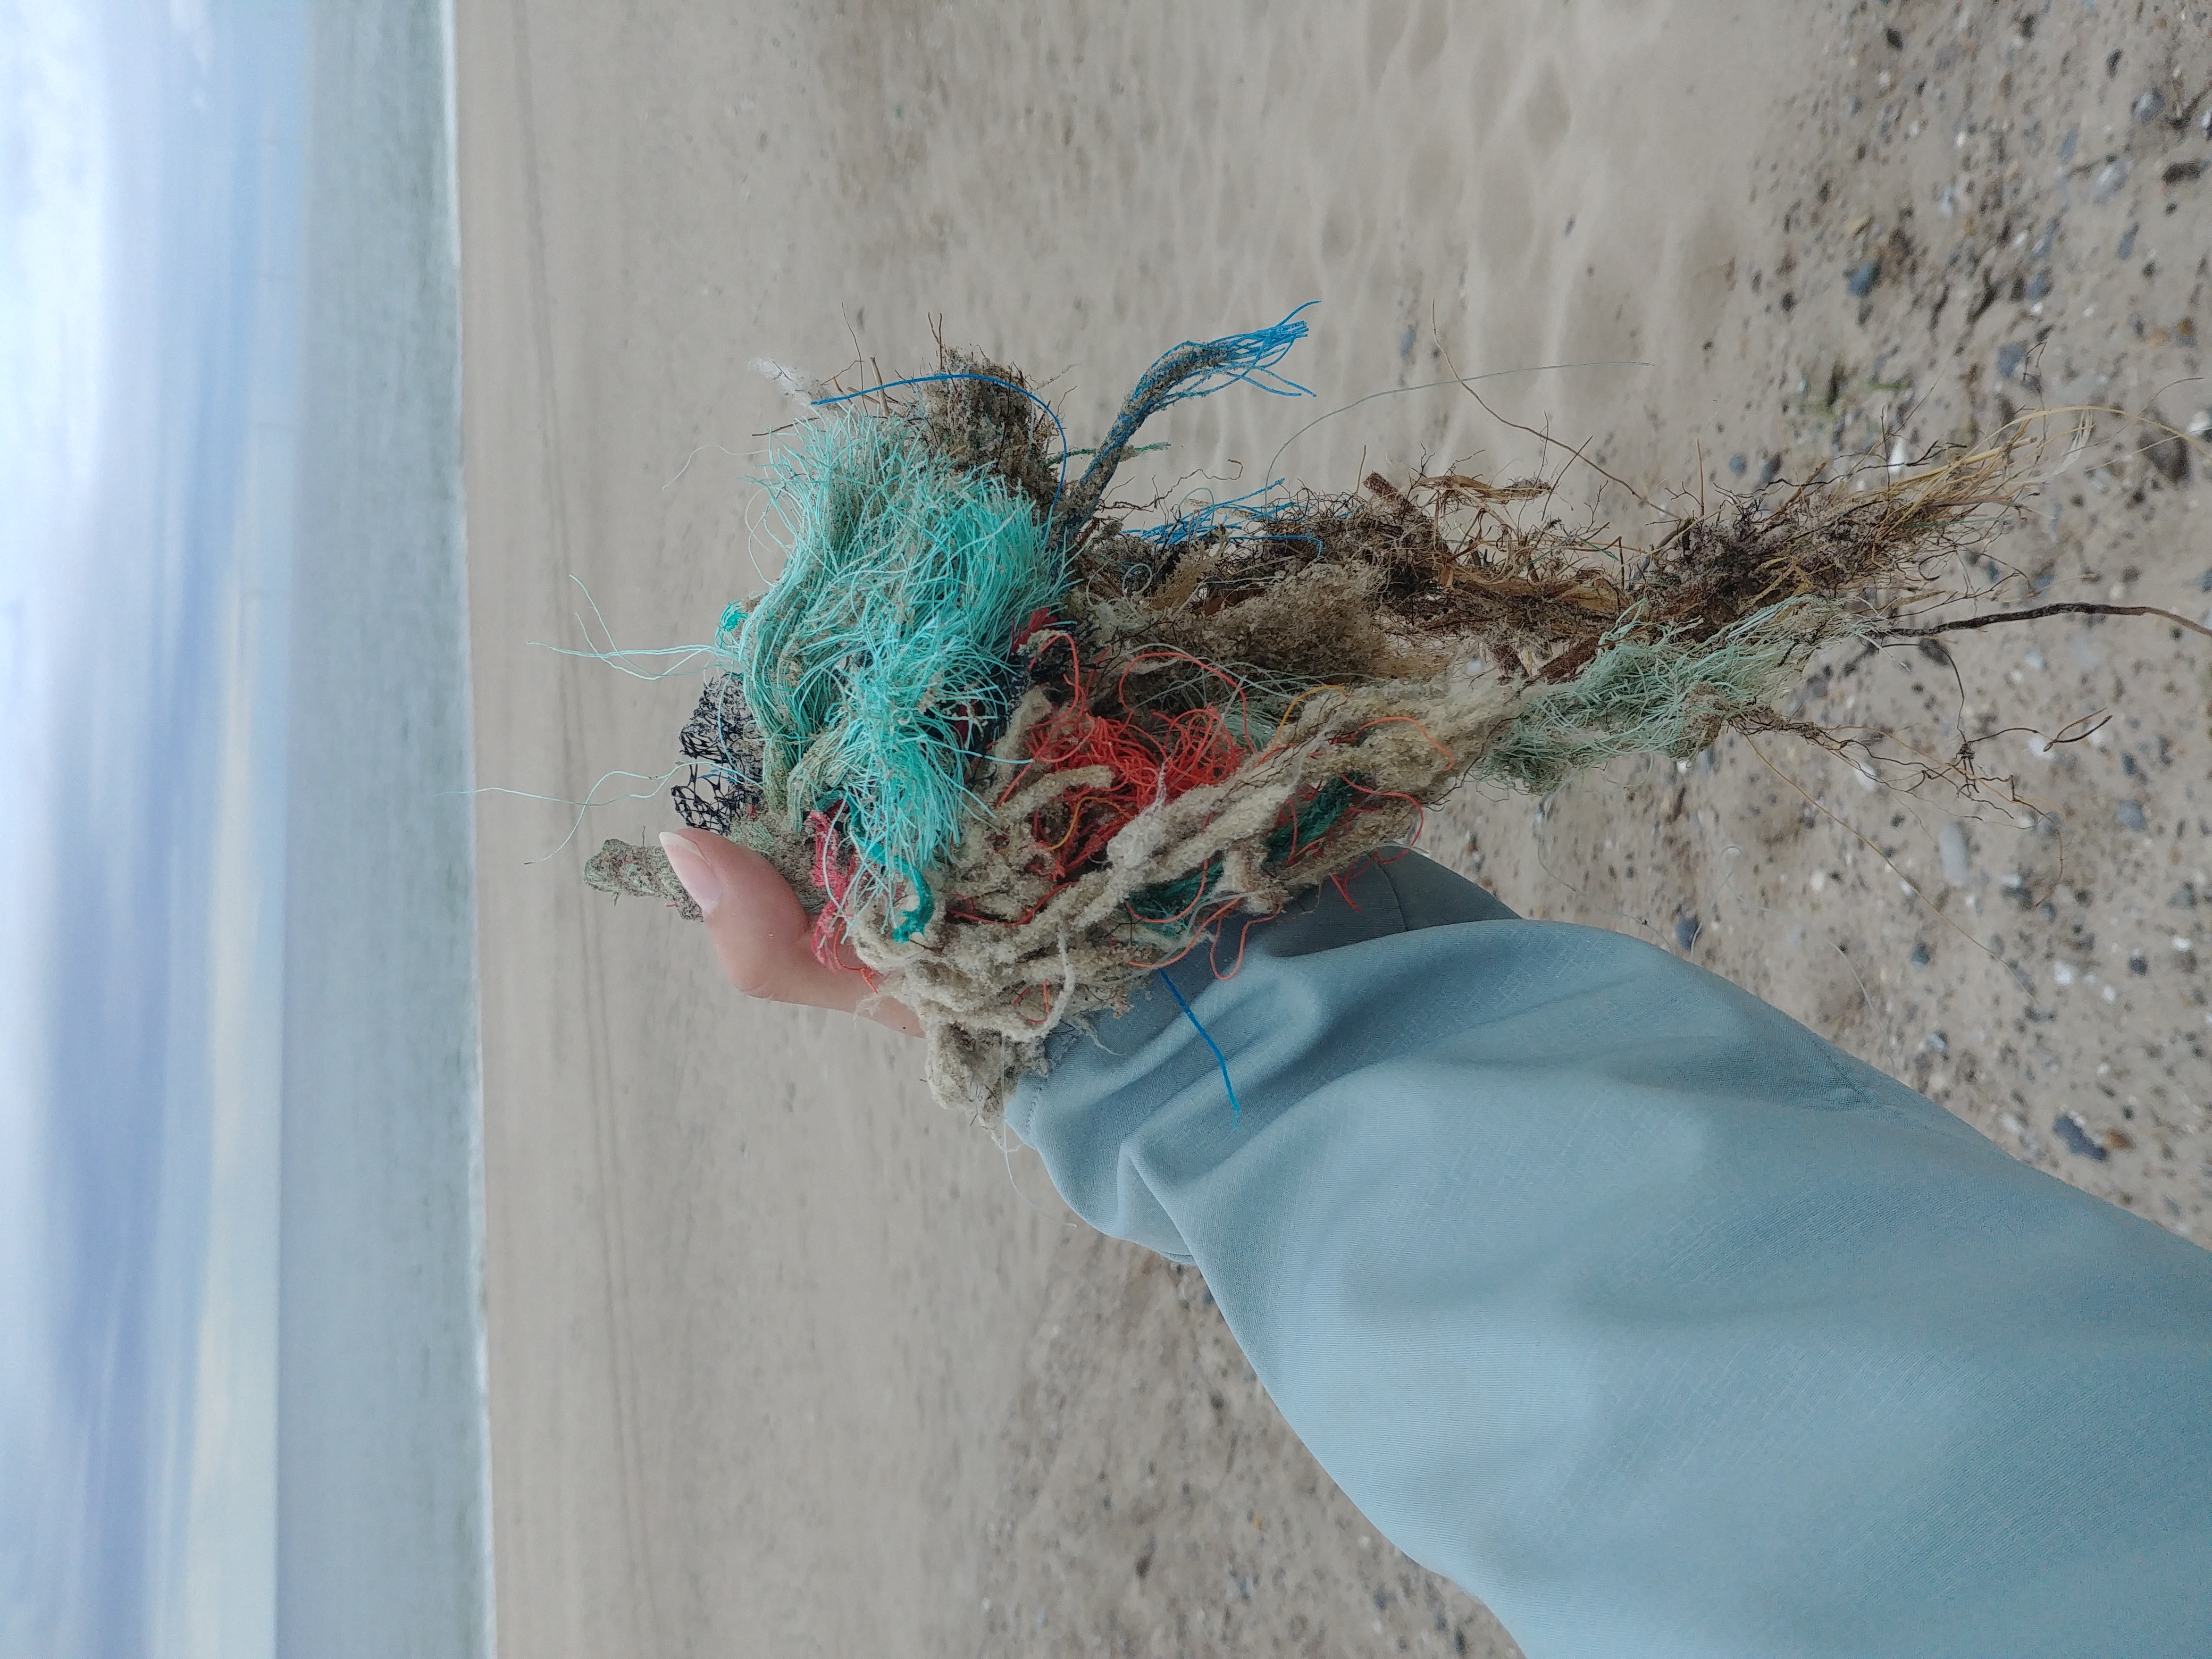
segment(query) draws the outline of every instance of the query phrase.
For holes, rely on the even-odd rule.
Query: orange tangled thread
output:
[[[829,898],[815,918],[811,940],[812,953],[827,967],[847,969],[854,965],[843,956],[847,933],[845,916],[848,897],[860,867],[860,855],[845,837],[841,828],[842,806],[811,812],[805,821],[805,833],[813,846],[813,881]]]
[[[1054,879],[1065,883],[1103,858],[1114,836],[1146,809],[1175,799],[1192,788],[1225,781],[1249,756],[1249,746],[1237,737],[1219,708],[1210,705],[1182,713],[1155,713],[1141,726],[1133,720],[1093,713],[1072,636],[1057,629],[1042,633],[1042,650],[1063,642],[1070,653],[1070,700],[1035,727],[1027,743],[1030,761],[1050,772],[1101,767],[1111,775],[1109,784],[1078,788],[1031,815],[1031,833],[1039,848],[1049,855]],[[1116,699],[1127,708],[1125,668]]]

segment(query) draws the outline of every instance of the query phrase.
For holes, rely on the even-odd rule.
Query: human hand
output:
[[[749,997],[866,1014],[908,1036],[921,1036],[921,1024],[912,1011],[893,999],[874,996],[857,962],[833,968],[816,958],[811,947],[811,921],[789,885],[766,857],[707,830],[664,832],[659,838],[672,869],[702,913],[724,975],[733,987]]]

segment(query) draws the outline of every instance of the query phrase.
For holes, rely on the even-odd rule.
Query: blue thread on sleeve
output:
[[[1230,1074],[1225,1058],[1218,1046],[1200,1023],[1183,994],[1169,975],[1164,971],[1158,975],[1166,984],[1191,1024],[1212,1054],[1218,1066],[1232,1109],[1232,1117],[1241,1118],[1241,1109]]]

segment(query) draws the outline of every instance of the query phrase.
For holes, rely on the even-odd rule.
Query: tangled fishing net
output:
[[[788,558],[771,588],[722,615],[713,672],[679,740],[686,763],[673,800],[682,817],[768,854],[813,914],[816,953],[860,968],[921,1018],[937,1097],[988,1121],[1063,1025],[1127,1006],[1147,973],[1222,941],[1411,833],[1422,810],[1469,776],[1540,792],[1621,754],[1697,755],[1724,732],[1790,726],[1772,708],[1823,645],[1873,631],[1986,523],[2006,454],[1988,450],[1867,489],[1785,485],[1670,520],[1650,546],[1562,522],[1543,478],[1494,483],[1452,472],[1334,495],[1274,488],[1133,530],[1107,493],[1142,427],[1169,404],[1237,384],[1296,393],[1274,371],[1306,329],[1295,313],[1267,330],[1174,348],[1149,369],[1078,477],[1053,411],[1015,370],[954,354],[939,374],[820,402],[773,459],[765,483],[782,522]],[[659,851],[610,841],[586,869],[596,886],[665,897],[696,915]]]

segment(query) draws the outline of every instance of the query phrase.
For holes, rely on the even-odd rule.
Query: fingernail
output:
[[[687,838],[665,831],[659,836],[659,841],[675,875],[703,914],[711,917],[722,896],[720,883],[709,862]]]

